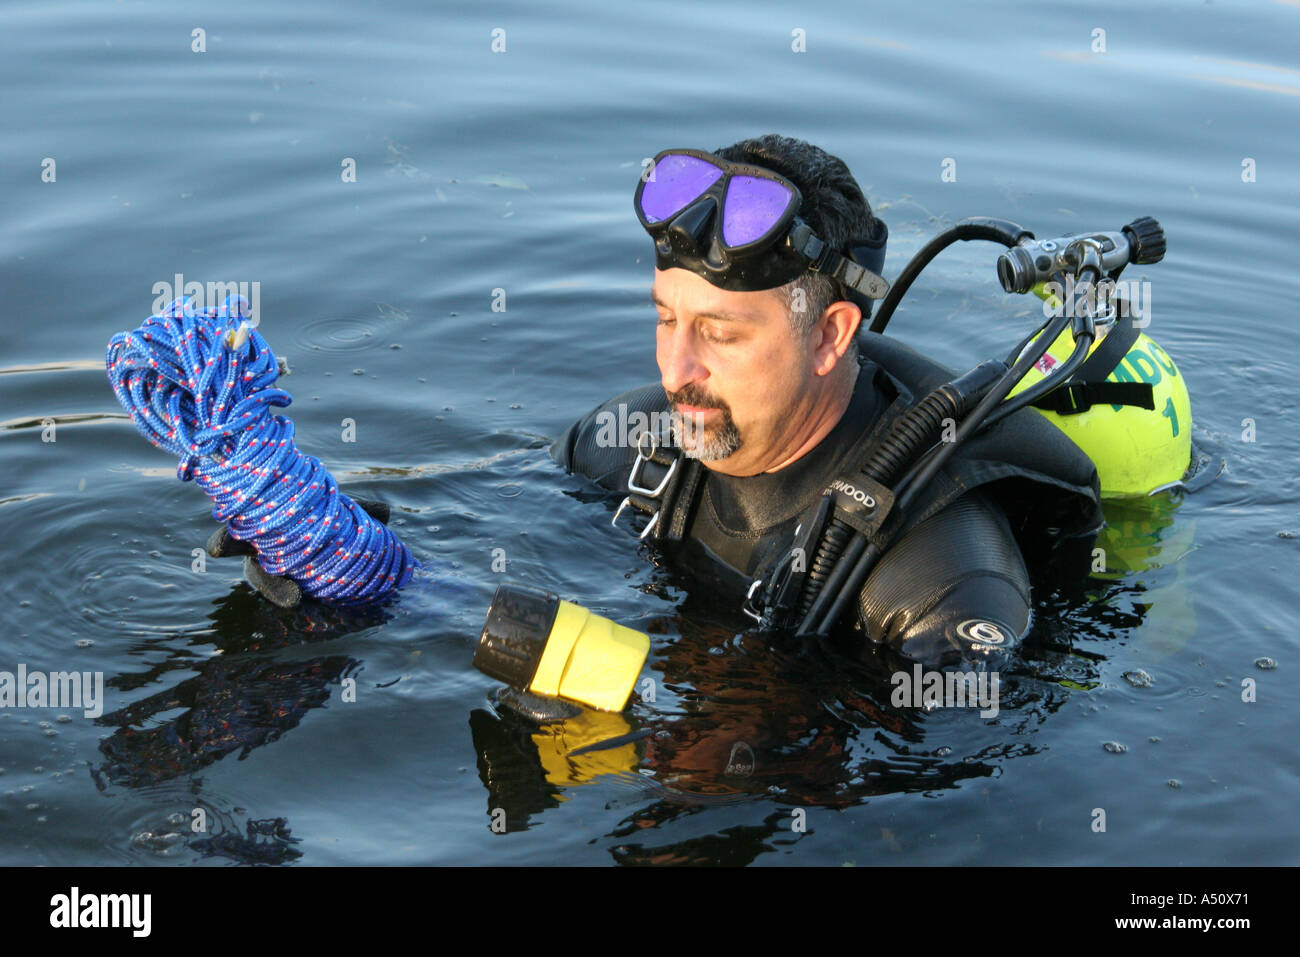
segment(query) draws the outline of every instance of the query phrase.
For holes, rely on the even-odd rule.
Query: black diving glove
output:
[[[264,571],[258,563],[255,549],[250,542],[239,540],[232,535],[226,523],[216,529],[204,548],[211,557],[218,558],[240,555],[244,556],[244,574],[249,583],[262,595],[277,606],[284,608],[296,608],[302,602],[303,594],[300,584],[290,577],[271,575]],[[353,497],[353,501],[377,521],[387,526],[391,511],[387,503]]]

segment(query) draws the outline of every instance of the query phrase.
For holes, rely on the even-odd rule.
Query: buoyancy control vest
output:
[[[850,406],[830,434],[804,457],[776,472],[739,478],[714,473],[673,446],[668,426],[669,404],[660,385],[645,386],[615,397],[574,424],[555,444],[551,454],[561,464],[624,496],[614,520],[628,507],[649,516],[640,536],[666,552],[703,549],[719,568],[719,584],[743,585],[762,574],[791,543],[795,530],[815,514],[831,481],[859,469],[902,413],[935,388],[953,379],[956,373],[889,337],[862,331],[858,337],[861,366]],[[1004,513],[1027,564],[1047,561],[1061,541],[1095,532],[1103,524],[1097,472],[1089,458],[1055,426],[1032,409],[1022,409],[964,443],[941,469],[899,523],[897,538],[971,492],[995,504]]]

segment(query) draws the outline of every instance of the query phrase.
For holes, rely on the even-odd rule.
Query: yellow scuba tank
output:
[[[1063,432],[1093,461],[1098,473],[1102,498],[1145,496],[1182,480],[1191,462],[1191,409],[1187,385],[1169,354],[1147,335],[1141,332],[1112,371],[1106,375],[1107,382],[1143,382],[1151,384],[1155,408],[1150,410],[1137,406],[1099,403],[1080,413],[1064,414],[1036,409]],[[1036,383],[1072,354],[1074,343],[1068,328],[1011,392],[1013,396]],[[1032,290],[1051,305],[1060,304],[1041,282]],[[1089,357],[1107,340],[1104,336],[1091,344]]]

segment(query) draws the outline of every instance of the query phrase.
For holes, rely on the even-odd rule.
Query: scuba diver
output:
[[[637,217],[655,244],[655,269],[651,297],[657,311],[656,354],[662,381],[619,394],[578,420],[553,444],[552,457],[563,467],[623,496],[613,521],[630,508],[647,516],[640,537],[707,591],[734,598],[753,617],[769,625],[774,607],[810,635],[848,627],[867,636],[866,649],[881,648],[933,668],[975,661],[1014,647],[1031,624],[1030,567],[1054,566],[1077,575],[1103,522],[1098,472],[1088,455],[1043,416],[1020,406],[952,449],[923,485],[914,482],[906,511],[889,511],[889,481],[920,447],[903,448],[892,429],[929,391],[949,382],[949,405],[938,404],[946,444],[960,415],[985,395],[1004,366],[991,362],[953,383],[954,373],[889,338],[859,328],[890,287],[881,277],[888,232],[843,161],[804,141],[768,134],[709,153],[685,149],[664,151],[644,171],[634,197]],[[1132,394],[1093,394],[1092,401],[1133,402]],[[1008,244],[1033,235],[1013,227]]]
[[[1185,385],[1167,354],[1140,332],[1124,299],[1110,309],[1116,280],[1126,264],[1159,262],[1166,248],[1160,224],[1145,216],[1117,231],[1040,240],[1014,223],[990,218],[962,219],[923,247],[890,286],[881,276],[888,234],[843,161],[804,141],[770,134],[715,151],[665,150],[647,166],[634,193],[634,209],[654,244],[659,381],[617,395],[573,424],[551,447],[554,461],[622,497],[613,521],[629,510],[645,514],[640,537],[703,592],[730,601],[769,630],[817,640],[851,635],[868,658],[878,651],[937,668],[990,659],[1014,648],[1031,629],[1032,590],[1051,578],[1066,586],[1086,580],[1103,517],[1101,497],[1147,495],[1180,485],[1190,457],[1190,408]],[[937,252],[959,240],[992,240],[1009,248],[998,260],[998,277],[1006,292],[1034,292],[1056,309],[1002,361],[989,360],[960,375],[881,333],[903,294]],[[493,600],[475,664],[511,685],[619,711],[649,642],[623,629],[607,644],[587,612],[553,596],[508,591]],[[305,597],[297,583],[245,562],[253,586],[277,605],[292,607]],[[206,548],[213,557],[248,552],[247,544],[220,527]],[[384,524],[381,503],[358,502],[354,513]],[[566,636],[548,657],[546,637],[555,629]],[[860,328],[883,299],[870,330]]]
[[[844,162],[803,141],[768,134],[715,151],[668,150],[657,155],[636,186],[633,208],[655,246],[656,351],[661,380],[617,395],[572,424],[550,449],[555,462],[618,496],[614,519],[642,513],[640,537],[688,582],[688,604],[706,596],[755,618],[762,633],[789,632],[818,649],[861,656],[871,679],[898,658],[934,669],[968,665],[993,668],[1030,633],[1034,597],[1055,574],[1063,583],[1121,567],[1113,553],[1099,570],[1093,548],[1104,525],[1101,498],[1146,495],[1181,484],[1189,460],[1191,419],[1185,385],[1168,355],[1141,333],[1124,306],[1111,314],[1090,305],[1086,291],[1114,283],[1125,265],[1160,261],[1165,239],[1155,220],[1137,219],[1122,230],[1040,241],[1014,223],[985,218],[957,222],[921,249],[891,285],[882,278],[887,234]],[[916,726],[899,708],[854,692],[812,693],[808,675],[846,671],[797,667],[793,685],[806,696],[784,710],[762,689],[750,700],[728,699],[738,684],[728,662],[697,661],[696,622],[678,638],[656,664],[666,686],[700,685],[686,720],[624,719],[651,645],[650,638],[548,593],[501,584],[489,608],[473,665],[506,686],[491,695],[495,713],[476,709],[469,720],[491,809],[510,804],[513,829],[553,802],[552,787],[647,766],[675,781],[718,773],[744,789],[783,786],[789,772],[809,778],[798,798],[828,804],[850,803],[859,766],[849,745],[863,726],[890,727],[912,747]],[[1006,292],[1033,292],[1060,307],[1000,361],[989,360],[960,375],[881,333],[903,294],[937,252],[959,239],[1001,242],[998,276]],[[105,779],[133,782],[203,766],[239,747],[257,746],[281,725],[251,720],[212,722],[213,699],[201,685],[138,702],[106,749]],[[273,604],[290,609],[309,599],[312,580],[279,575],[247,538],[287,539],[259,527],[281,514],[263,491],[244,517],[246,490],[233,479],[204,475],[209,494],[235,492],[243,529],[221,524],[206,546],[212,557],[243,555],[247,579]],[[178,700],[193,705],[184,725],[221,733],[136,735],[129,719]],[[219,374],[198,376],[192,385],[181,367],[181,383],[218,411],[228,406]],[[349,516],[387,526],[388,505],[349,497]],[[287,728],[321,701],[320,687],[284,703]],[[786,655],[765,657],[764,689],[790,677]],[[110,354],[134,409],[138,376]],[[242,381],[243,346],[233,328],[231,384]],[[256,337],[252,356],[272,380],[270,350]],[[230,430],[220,421],[199,423],[208,442]],[[270,471],[277,484],[300,478],[291,463]],[[255,453],[263,441],[247,427],[239,435]],[[735,635],[730,620],[704,632]],[[184,478],[195,449],[182,444]],[[176,425],[160,412],[149,424]],[[976,772],[964,762],[952,779]]]

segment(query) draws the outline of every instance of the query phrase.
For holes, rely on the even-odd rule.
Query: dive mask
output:
[[[810,268],[842,283],[865,317],[870,315],[872,301],[884,298],[890,286],[881,276],[888,230],[878,219],[876,235],[855,240],[847,255],[829,248],[797,214],[802,198],[794,183],[774,172],[754,165],[734,163],[700,150],[677,149],[660,152],[642,176],[633,200],[639,220],[654,241],[657,269],[685,268],[719,288],[735,291],[759,291],[783,286]]]

